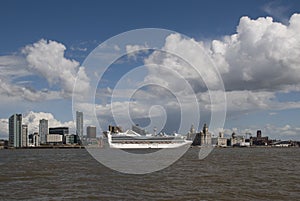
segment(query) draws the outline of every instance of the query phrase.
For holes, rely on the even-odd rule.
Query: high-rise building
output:
[[[92,138],[96,138],[96,127],[94,126],[87,126],[87,138],[91,139]]]
[[[28,125],[22,125],[22,147],[27,147],[28,145]]]
[[[40,144],[45,144],[46,142],[46,135],[48,135],[48,120],[44,119],[41,119],[39,122],[39,136]]]
[[[13,114],[9,119],[9,146],[14,147],[22,147],[22,114]]]
[[[78,135],[82,141],[83,138],[83,112],[77,111],[76,112],[76,135]]]

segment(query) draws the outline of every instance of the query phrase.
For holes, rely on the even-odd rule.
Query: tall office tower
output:
[[[22,114],[13,114],[9,119],[9,146],[14,147],[21,147],[22,145]]]
[[[22,125],[22,147],[27,147],[28,145],[28,125]]]
[[[40,144],[45,144],[46,142],[46,137],[48,134],[48,120],[44,119],[41,119],[39,122],[39,136],[40,134],[39,140]]]
[[[96,138],[96,127],[94,126],[87,126],[87,138],[92,139],[92,138]]]
[[[83,112],[76,111],[76,136],[77,134],[80,138],[81,141],[83,138]]]

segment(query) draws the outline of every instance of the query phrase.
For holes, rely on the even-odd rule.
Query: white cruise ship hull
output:
[[[178,143],[170,143],[166,144],[160,143],[151,143],[133,144],[114,143],[110,143],[110,148],[127,149],[160,149],[173,148],[177,148],[183,146],[187,146],[191,145],[192,141],[184,141],[186,142]]]
[[[142,136],[137,133],[134,132],[129,130],[124,133],[113,134],[109,132],[107,132],[107,136],[108,142],[110,148],[125,149],[161,149],[176,148],[184,146],[192,145],[192,141],[187,140],[182,137],[168,136]]]

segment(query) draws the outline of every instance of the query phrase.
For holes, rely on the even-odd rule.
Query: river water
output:
[[[95,160],[83,149],[36,149],[14,150],[0,150],[0,200],[120,200],[300,200],[300,148],[216,148],[209,156],[202,160],[198,159],[199,148],[190,148],[182,158],[167,168],[157,172],[143,175],[132,175],[116,172],[102,165]]]

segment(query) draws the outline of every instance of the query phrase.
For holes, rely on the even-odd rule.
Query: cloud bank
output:
[[[0,78],[0,90],[2,99],[9,99],[21,101],[41,101],[66,98],[70,98],[73,92],[73,88],[75,80],[82,86],[76,91],[79,93],[84,93],[89,87],[89,80],[85,72],[85,68],[81,66],[77,61],[66,58],[65,55],[66,47],[62,44],[55,41],[47,40],[43,39],[33,44],[25,46],[21,51],[15,55],[0,56],[0,67],[1,71]],[[44,88],[40,89],[41,82],[43,82]]]
[[[203,97],[207,97],[207,88],[204,82],[209,82],[212,84],[217,81],[211,69],[207,68],[199,58],[199,52],[196,52],[195,43],[201,46],[207,53],[214,63],[220,74],[224,83],[227,96],[227,108],[229,113],[233,111],[249,112],[249,111],[274,109],[278,110],[294,108],[300,108],[300,102],[287,102],[281,103],[276,101],[276,94],[300,91],[300,30],[300,14],[295,14],[290,17],[288,25],[273,21],[272,17],[261,17],[257,19],[251,19],[247,16],[241,17],[235,34],[225,36],[220,40],[213,40],[210,42],[196,41],[193,39],[186,39],[177,34],[173,34],[167,37],[164,47],[164,51],[171,51],[182,55],[186,55],[187,58],[193,58],[198,68],[204,71],[200,76],[185,63],[176,58],[157,51],[145,60],[145,65],[155,63],[164,66],[168,66],[179,73],[185,76],[198,96],[198,100],[203,103]],[[148,79],[157,79],[157,75],[164,72],[152,71],[149,66],[149,74]],[[168,75],[163,75],[164,80],[157,81],[167,81],[172,84],[176,85],[176,80],[172,80]],[[176,87],[180,89],[180,84]]]

